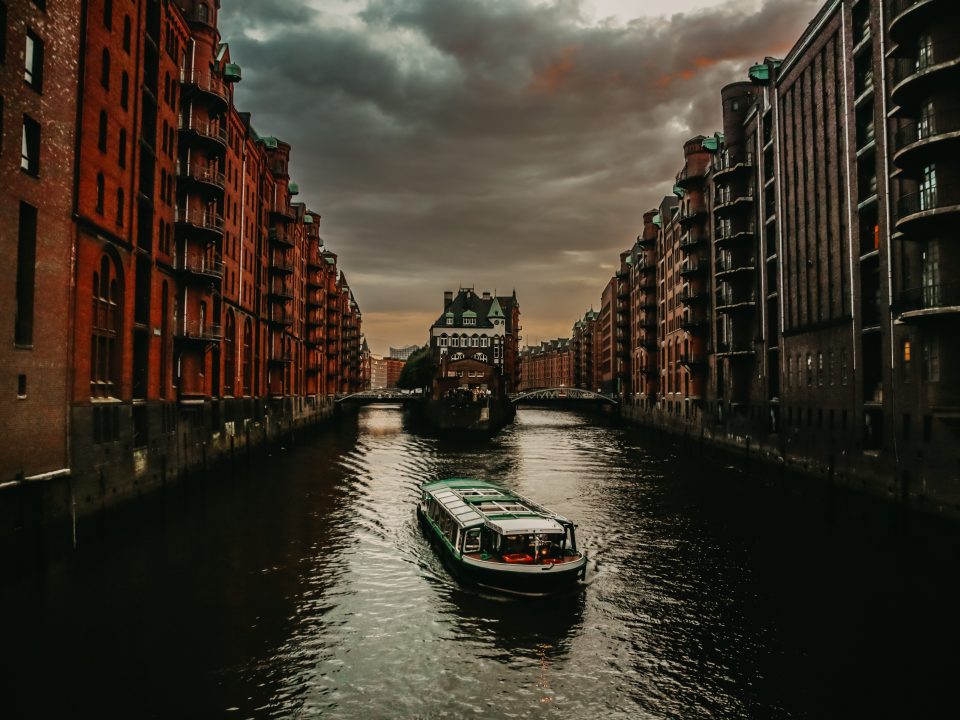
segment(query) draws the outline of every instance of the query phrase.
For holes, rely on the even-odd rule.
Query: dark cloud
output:
[[[768,0],[749,13],[732,2],[718,8],[625,24],[587,22],[578,2],[535,3],[524,0],[328,0],[315,6],[299,1],[226,0],[220,23],[234,59],[244,65],[244,80],[237,90],[238,105],[253,112],[257,129],[293,143],[292,169],[310,206],[321,213],[327,244],[338,252],[364,312],[368,338],[375,349],[422,338],[444,290],[460,283],[518,292],[529,339],[567,332],[573,319],[598,298],[617,252],[630,244],[644,210],[660,201],[680,163],[683,140],[719,128],[719,90],[724,84],[743,78],[746,67],[758,58],[785,53],[815,13],[819,0]]]

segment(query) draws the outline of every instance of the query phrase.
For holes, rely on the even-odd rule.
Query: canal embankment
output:
[[[732,464],[748,472],[783,478],[784,482],[812,480],[850,489],[883,499],[907,509],[960,520],[960,489],[957,482],[944,483],[943,474],[927,477],[920,462],[898,452],[896,446],[885,451],[862,449],[841,431],[824,437],[822,433],[805,432],[803,427],[796,426],[759,437],[749,431],[750,423],[722,422],[712,423],[704,416],[687,417],[644,406],[625,403],[619,407],[620,417],[625,421],[661,435],[666,441],[678,444],[687,451],[713,458],[724,464]]]

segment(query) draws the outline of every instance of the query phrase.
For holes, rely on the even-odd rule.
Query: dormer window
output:
[[[446,325],[451,327],[454,323],[454,318],[452,317],[447,317],[446,320]]]
[[[467,317],[463,318],[463,322],[464,326],[475,326],[476,324],[476,318],[472,318]]]

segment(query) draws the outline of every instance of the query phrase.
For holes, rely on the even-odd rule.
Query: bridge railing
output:
[[[560,387],[562,388],[543,388],[509,395],[510,400],[515,403],[525,400],[550,401],[583,401],[604,402],[612,404],[619,404],[619,397],[578,388]]]

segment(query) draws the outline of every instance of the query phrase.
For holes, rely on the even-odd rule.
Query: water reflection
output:
[[[480,717],[781,718],[937,716],[952,699],[957,631],[956,527],[920,521],[906,531],[886,506],[839,493],[757,481],[707,465],[638,432],[574,413],[525,408],[505,431],[481,442],[420,436],[398,408],[375,406],[321,435],[208,482],[179,487],[138,509],[112,516],[100,540],[86,535],[76,556],[0,586],[7,652],[0,654],[3,717],[114,715],[126,717]],[[482,476],[533,498],[578,522],[578,540],[591,557],[585,590],[545,601],[486,594],[455,582],[419,529],[413,511],[422,480],[452,476]]]

